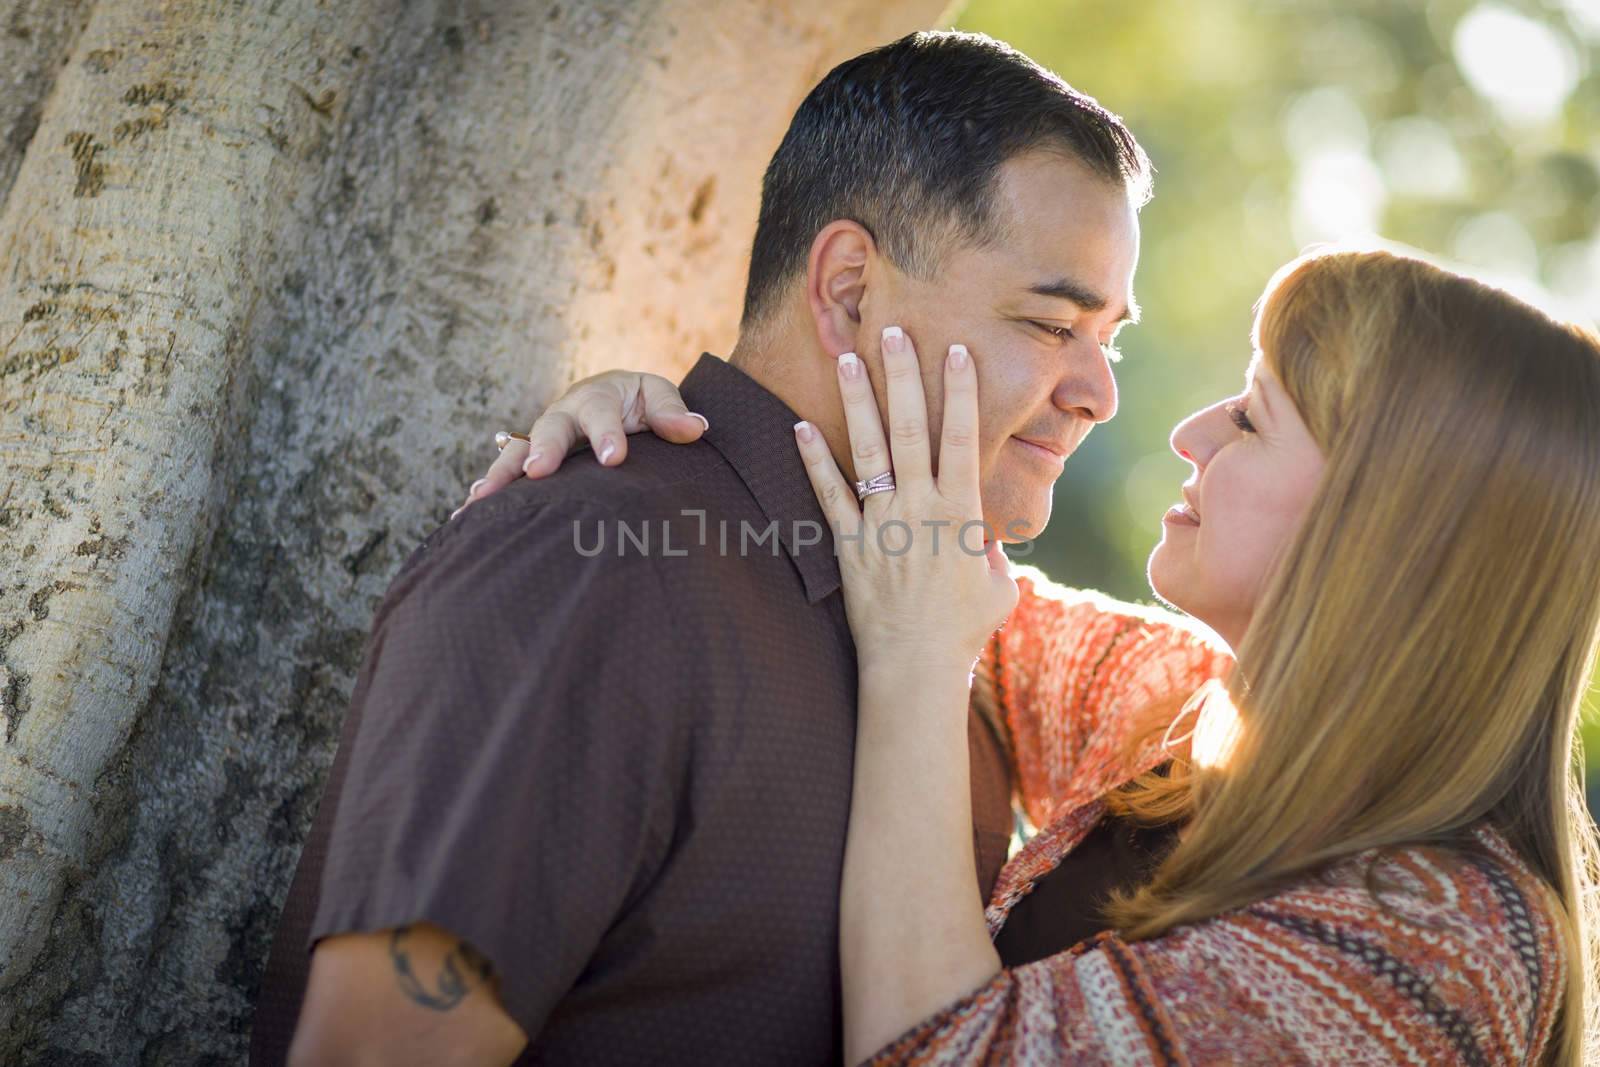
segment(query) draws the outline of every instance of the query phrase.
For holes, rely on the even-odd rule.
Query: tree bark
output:
[[[4,201],[38,126],[41,110],[86,21],[91,5],[89,0],[0,0],[0,205]],[[98,62],[100,57],[85,57],[87,62]]]
[[[21,81],[0,107],[0,366],[0,1062],[238,1062],[280,903],[324,780],[375,605],[410,549],[446,517],[493,454],[491,432],[525,423],[568,380],[612,364],[681,372],[701,349],[726,352],[733,339],[762,169],[801,96],[835,61],[937,19],[947,0],[853,0],[840,4],[610,0],[512,3],[380,0],[51,3],[0,6],[26,34],[0,40],[0,62]]]

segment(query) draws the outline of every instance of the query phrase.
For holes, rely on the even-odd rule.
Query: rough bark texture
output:
[[[520,424],[571,378],[614,363],[680,372],[700,349],[731,345],[761,170],[801,95],[836,60],[936,19],[946,0],[830,4],[616,0],[512,3],[378,0],[36,2],[1,3],[0,68],[12,79],[0,109],[0,637],[0,1062],[145,1063],[239,1062],[276,914],[328,766],[373,609],[405,554],[446,515],[492,455],[492,430]]]
[[[40,112],[89,15],[91,0],[0,0],[0,204],[9,190],[39,124]]]

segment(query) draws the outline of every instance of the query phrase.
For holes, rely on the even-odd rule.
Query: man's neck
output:
[[[846,425],[832,361],[824,359],[805,346],[777,341],[760,343],[742,335],[729,358],[731,363],[780,399],[801,418],[810,422],[822,432],[839,467],[847,479],[855,479]]]

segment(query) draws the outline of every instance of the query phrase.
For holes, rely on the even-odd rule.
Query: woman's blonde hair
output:
[[[1583,1064],[1585,1033],[1600,1034],[1596,939],[1600,932],[1600,846],[1585,803],[1579,718],[1600,638],[1600,340],[1481,282],[1387,251],[1303,256],[1277,272],[1260,301],[1253,335],[1258,356],[1286,389],[1327,460],[1322,479],[1302,527],[1279,556],[1237,655],[1241,667],[1227,683],[1238,726],[1225,764],[1177,760],[1168,774],[1147,773],[1107,795],[1109,809],[1149,824],[1190,816],[1194,824],[1145,886],[1113,896],[1101,911],[1108,925],[1134,941],[1238,907],[1357,851],[1421,845],[1486,856],[1470,828],[1488,818],[1547,884],[1564,933],[1569,982],[1546,1062]],[[1129,754],[1172,723],[1172,708],[1158,709],[1129,739]]]

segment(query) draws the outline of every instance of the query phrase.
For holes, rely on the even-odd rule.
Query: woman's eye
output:
[[[1242,407],[1235,403],[1231,402],[1225,405],[1224,409],[1230,418],[1241,431],[1247,433],[1255,433],[1255,429]]]

